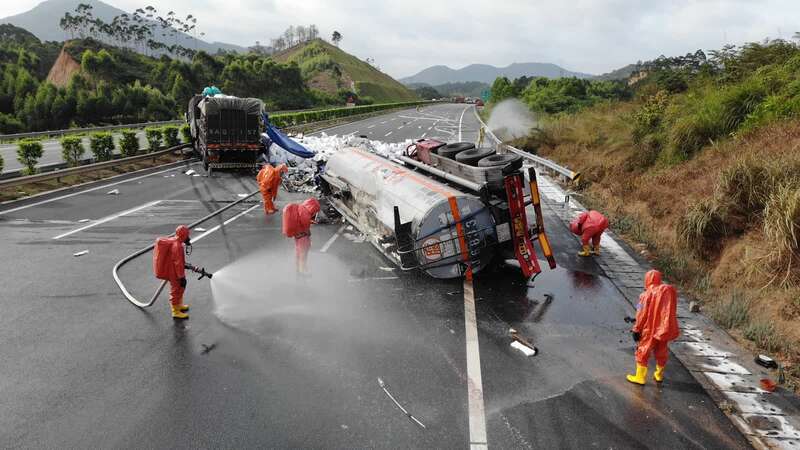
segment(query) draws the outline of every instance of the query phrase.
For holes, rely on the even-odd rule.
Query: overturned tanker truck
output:
[[[476,148],[470,143],[447,144],[431,139],[422,139],[409,146],[401,156],[390,159],[356,148],[347,148],[331,156],[321,177],[321,189],[333,206],[379,250],[404,270],[421,269],[434,278],[470,277],[494,262],[516,261],[527,279],[542,271],[532,244],[537,241],[551,269],[556,265],[544,228],[535,171],[529,168],[530,196],[527,200],[524,195],[525,180],[521,156],[510,154],[496,154],[493,149]],[[533,206],[535,221],[529,228],[526,210],[528,204]]]

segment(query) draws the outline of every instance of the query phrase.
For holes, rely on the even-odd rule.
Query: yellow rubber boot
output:
[[[189,305],[181,303],[179,306],[179,308],[181,312],[185,312],[189,310]]]
[[[664,371],[665,367],[663,366],[658,366],[657,364],[654,374],[654,380],[657,382],[662,382],[664,378]]]
[[[585,245],[582,247],[582,251],[578,253],[578,256],[587,257],[591,255],[590,249],[589,245]]]
[[[627,375],[626,377],[628,381],[635,384],[644,385],[646,381],[646,376],[648,371],[648,367],[640,365],[637,362],[636,367],[636,375]]]
[[[185,313],[181,311],[180,305],[171,305],[171,307],[172,315],[173,319],[187,319],[189,318],[188,314]]]
[[[600,246],[598,245],[592,247],[592,251],[591,253],[596,256],[599,256],[600,254]]]

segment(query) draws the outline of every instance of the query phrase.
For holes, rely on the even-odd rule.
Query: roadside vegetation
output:
[[[516,96],[539,114],[540,127],[516,144],[577,169],[584,174],[579,188],[587,205],[607,213],[614,227],[689,296],[701,301],[707,314],[753,348],[780,357],[796,390],[800,371],[800,116],[800,46],[792,41],[774,40],[724,48],[707,55],[700,51],[680,57],[660,59],[637,65],[627,82],[570,80],[530,81],[524,86],[498,78],[492,89],[493,100]]]

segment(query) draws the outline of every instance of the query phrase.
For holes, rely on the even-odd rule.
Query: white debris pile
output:
[[[322,134],[312,136],[294,135],[293,139],[315,153],[314,159],[305,159],[298,157],[275,145],[270,147],[270,160],[276,163],[285,163],[300,168],[306,167],[312,171],[316,171],[317,161],[326,162],[331,155],[347,147],[357,147],[387,158],[399,155],[413,142],[409,139],[401,143],[389,143],[348,135],[343,136]]]

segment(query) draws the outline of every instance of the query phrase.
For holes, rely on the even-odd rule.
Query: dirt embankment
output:
[[[48,81],[58,87],[63,88],[67,86],[73,75],[81,70],[80,64],[76,61],[63,48],[58,57],[48,73],[47,80]]]
[[[800,389],[800,283],[791,281],[800,271],[792,262],[797,255],[776,262],[774,245],[770,238],[769,209],[762,206],[749,214],[717,211],[718,206],[741,211],[742,199],[753,195],[753,186],[761,186],[765,171],[784,178],[800,166],[800,119],[777,122],[745,136],[739,136],[709,145],[690,160],[676,164],[657,163],[644,169],[636,163],[641,151],[633,142],[627,118],[631,110],[630,104],[602,107],[552,121],[545,126],[546,139],[539,149],[540,154],[582,172],[586,180],[582,188],[586,205],[609,214],[613,227],[688,295],[704,303],[704,311],[750,348],[778,356],[785,365],[791,388]],[[698,210],[707,212],[702,230],[707,248],[701,249],[684,238],[687,218],[696,218]],[[794,224],[787,214],[788,229],[800,230],[800,222]],[[775,202],[777,187],[770,187],[769,202]],[[713,205],[707,211],[698,205]]]

